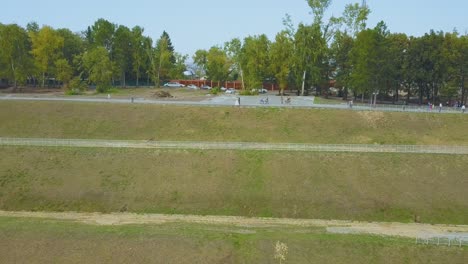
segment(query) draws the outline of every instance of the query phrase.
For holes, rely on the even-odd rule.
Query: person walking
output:
[[[465,105],[462,105],[461,110],[462,108],[462,113],[465,113],[465,108],[466,110]]]
[[[439,114],[441,112],[442,108],[442,103],[440,103],[439,106]]]

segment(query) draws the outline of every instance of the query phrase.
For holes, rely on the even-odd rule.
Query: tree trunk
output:
[[[242,85],[242,90],[245,90],[244,78],[242,68],[240,64],[239,65],[240,72]]]
[[[13,75],[14,81],[14,87],[16,90],[17,86],[17,81],[15,67],[13,62],[11,59],[11,67]]]
[[[466,76],[462,75],[461,83],[462,95],[462,99],[461,97],[462,103],[463,104],[465,105],[467,103],[466,100],[467,102],[466,95],[466,91],[464,83],[465,85],[465,77]]]
[[[137,71],[136,76],[136,87],[139,87],[139,71]]]
[[[407,99],[406,104],[408,104],[410,100],[410,91],[411,93],[409,86],[408,88],[407,95]]]

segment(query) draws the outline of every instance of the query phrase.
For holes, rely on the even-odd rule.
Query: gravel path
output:
[[[161,149],[202,149],[213,150],[217,149],[228,150],[255,150],[278,151],[296,151],[319,152],[357,152],[380,153],[410,153],[468,155],[468,146],[418,145],[382,145],[372,144],[368,145],[362,144],[311,144],[289,143],[270,143],[248,142],[204,142],[182,141],[156,141],[134,140],[109,140],[87,139],[64,139],[42,138],[0,138],[0,145],[19,146],[41,146],[64,147],[92,147],[115,148],[138,148]]]
[[[399,236],[413,238],[429,237],[458,236],[464,238],[468,233],[468,225],[438,225],[407,223],[375,222],[364,222],[337,220],[300,219],[280,218],[256,218],[233,216],[211,216],[189,215],[147,214],[121,213],[113,213],[109,214],[95,213],[59,212],[50,212],[0,211],[0,217],[19,217],[62,220],[69,220],[88,224],[103,225],[149,224],[180,223],[189,223],[219,225],[228,225],[251,228],[274,227],[325,227],[329,233],[339,233],[369,234],[391,236]]]

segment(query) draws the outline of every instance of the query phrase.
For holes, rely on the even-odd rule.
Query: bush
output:
[[[246,90],[242,90],[238,93],[241,95],[245,96],[258,95],[258,91]]]
[[[96,92],[101,93],[109,93],[107,92],[111,91],[112,86],[111,88],[111,86],[106,84],[107,85],[97,85],[96,90]]]
[[[87,90],[87,86],[85,82],[83,82],[80,78],[76,77],[69,82],[69,84],[66,89],[65,94],[68,95],[77,95],[81,94],[85,91]]]
[[[220,93],[221,91],[220,87],[215,87],[211,89],[210,92],[211,94],[216,95]]]

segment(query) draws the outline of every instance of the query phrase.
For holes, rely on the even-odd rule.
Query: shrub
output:
[[[65,94],[70,95],[77,95],[82,94],[85,90],[86,92],[87,87],[86,83],[81,80],[80,78],[76,77],[69,82],[69,83],[66,89]]]
[[[215,87],[211,89],[210,92],[211,94],[216,95],[220,93],[221,91],[220,87]]]

